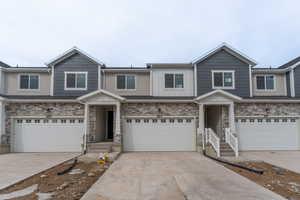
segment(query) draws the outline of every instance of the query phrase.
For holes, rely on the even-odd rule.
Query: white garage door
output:
[[[237,119],[236,126],[239,139],[239,149],[242,150],[299,150],[299,142],[298,119],[292,118],[280,118],[270,119],[263,118],[259,119]]]
[[[175,119],[126,119],[124,122],[124,150],[127,151],[195,151],[196,147],[196,133],[195,122],[194,118],[185,119],[181,118]]]
[[[14,152],[80,152],[81,150],[82,139],[84,134],[84,124],[82,119],[19,119],[14,121],[15,130],[14,139]]]

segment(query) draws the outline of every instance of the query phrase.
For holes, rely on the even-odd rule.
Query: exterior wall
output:
[[[121,114],[123,117],[126,116],[196,116],[197,118],[199,111],[198,113],[198,108],[197,104],[193,103],[127,103],[122,105],[122,110]],[[159,111],[160,108],[160,113]]]
[[[5,84],[6,86],[6,92],[4,92],[8,95],[50,95],[51,75],[50,73],[27,73],[22,72],[18,73],[14,72],[6,72]],[[20,89],[19,86],[19,76],[22,74],[26,74],[39,75],[39,89],[35,90],[25,89]]]
[[[299,66],[295,68],[294,69],[294,80],[295,86],[294,84],[295,90],[295,97],[300,97],[300,68]]]
[[[5,106],[6,113],[5,128],[5,133],[1,138],[1,143],[4,144],[10,144],[10,141],[12,132],[12,117],[18,116],[39,117],[50,117],[52,116],[53,118],[61,116],[61,117],[66,116],[72,116],[77,117],[84,116],[84,105],[77,103],[10,103]],[[51,108],[51,113],[47,112],[47,108]]]
[[[300,115],[300,103],[236,103],[235,106],[235,116],[249,116],[247,117],[254,116],[296,116]]]
[[[193,68],[189,68],[185,69],[181,68],[162,68],[164,69],[158,68],[160,69],[153,69],[152,76],[153,76],[152,80],[152,84],[153,96],[194,96],[194,77]],[[165,78],[164,74],[166,74],[167,73],[182,73],[184,77],[184,88],[165,88]]]
[[[262,73],[258,74],[253,74],[252,77],[253,92],[253,96],[287,96],[287,91],[286,78],[285,74],[272,74],[275,78],[275,89],[273,90],[268,91],[264,90],[257,90],[257,87],[256,76],[262,75],[266,75],[265,74],[260,74]]]
[[[80,54],[75,54],[70,57],[55,65],[54,68],[54,95],[57,96],[81,96],[85,94],[89,93],[98,89],[98,65],[89,60],[88,58]],[[87,90],[64,90],[65,82],[65,72],[69,72],[68,71],[88,72]]]
[[[285,76],[286,77],[286,81],[287,95],[288,96],[290,97],[291,95],[290,78],[290,72],[287,72]]]
[[[246,97],[250,97],[249,65],[243,62],[234,56],[230,54],[224,50],[222,50],[217,53],[213,55],[205,60],[197,64],[197,95],[199,96],[212,91],[212,70],[235,70],[235,89],[223,89],[237,96]]]
[[[1,68],[0,70],[0,94],[4,94],[6,93],[6,89],[7,85],[6,82],[6,72],[4,72]]]
[[[104,81],[103,89],[119,95],[122,96],[127,96],[134,95],[141,96],[150,95],[150,73],[148,72],[143,73],[125,72],[105,72],[104,79],[103,77]],[[119,74],[125,74],[134,75],[136,79],[136,89],[132,90],[118,90],[116,84],[117,80],[116,82],[117,75],[121,75]]]

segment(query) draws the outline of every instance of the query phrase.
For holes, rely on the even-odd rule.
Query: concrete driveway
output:
[[[147,152],[143,153],[124,153],[93,186],[84,196],[83,200],[170,200],[240,200],[283,200],[283,198],[214,162],[195,152]]]
[[[4,188],[26,178],[52,167],[62,162],[75,157],[75,156],[80,154],[78,153],[11,153],[9,154],[4,154],[0,155],[0,189]]]
[[[295,172],[300,173],[300,151],[259,151],[257,152],[242,152],[240,155],[241,159],[245,160],[249,160],[262,161],[290,170]]]

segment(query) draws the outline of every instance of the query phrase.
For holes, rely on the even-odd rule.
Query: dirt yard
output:
[[[10,199],[15,200],[38,200],[38,194],[43,193],[40,195],[47,195],[51,194],[51,197],[47,198],[42,198],[40,199],[67,200],[77,200],[81,198],[84,194],[98,179],[102,175],[109,164],[105,166],[99,165],[96,161],[90,162],[84,162],[79,160],[77,164],[73,169],[76,174],[71,174],[67,173],[63,175],[57,175],[58,172],[60,172],[69,167],[72,162],[65,163],[55,167],[43,173],[38,174],[20,183],[3,190],[0,190],[0,198],[2,194],[6,194],[22,190],[31,186],[37,185],[37,189],[32,193],[28,195],[20,197]]]
[[[300,200],[300,174],[291,171],[263,162],[239,162],[238,164],[252,168],[260,170],[265,170],[263,175],[253,173],[246,170],[231,166],[225,164],[224,166],[229,169],[241,175],[274,192],[288,199]]]

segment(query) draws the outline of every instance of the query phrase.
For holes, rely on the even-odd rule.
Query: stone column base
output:
[[[0,144],[0,154],[10,153],[10,145],[8,144]]]

